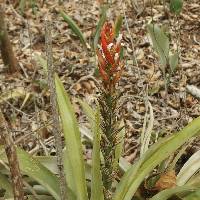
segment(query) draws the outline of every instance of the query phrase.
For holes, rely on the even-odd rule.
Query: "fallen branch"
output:
[[[6,67],[8,67],[8,71],[11,73],[14,73],[18,71],[18,65],[16,57],[14,55],[11,43],[9,39],[6,24],[4,18],[5,18],[4,15],[3,5],[0,5],[0,48],[3,62]]]
[[[5,151],[7,156],[8,161],[11,175],[11,179],[12,183],[14,198],[16,200],[24,200],[23,183],[23,182],[19,167],[19,163],[17,157],[16,149],[14,144],[10,133],[9,132],[8,126],[6,121],[0,109],[0,134],[1,132],[0,138],[3,142],[5,147]]]

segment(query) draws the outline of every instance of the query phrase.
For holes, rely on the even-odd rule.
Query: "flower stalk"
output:
[[[104,189],[104,199],[109,200],[112,198],[112,190],[113,192],[112,184],[116,173],[114,168],[115,148],[118,142],[117,134],[119,131],[119,122],[117,118],[117,102],[120,96],[117,91],[116,86],[121,76],[122,71],[124,66],[120,59],[121,43],[122,35],[115,39],[115,32],[112,23],[106,22],[103,27],[101,32],[100,39],[100,43],[97,50],[99,73],[102,79],[102,83],[101,94],[99,98],[100,111],[102,119],[101,126],[102,131],[101,140],[101,151],[103,155],[104,161],[103,161],[101,170],[102,172],[102,177]]]

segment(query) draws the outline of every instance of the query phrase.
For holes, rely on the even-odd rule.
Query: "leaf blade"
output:
[[[23,170],[21,171],[37,181],[43,186],[53,195],[55,199],[59,200],[60,198],[60,194],[59,183],[58,178],[38,161],[31,156],[26,152],[23,150],[19,148],[17,148],[17,154],[19,161],[20,169]]]
[[[121,28],[123,21],[123,16],[119,15],[116,20],[114,28],[115,36],[116,37],[118,37],[119,36],[119,32]]]
[[[94,41],[93,43],[94,47],[95,52],[96,51],[98,42],[99,40],[101,29],[106,20],[107,16],[106,15],[107,8],[108,10],[107,6],[106,6],[102,8],[102,14],[98,23],[97,26],[94,36]]]
[[[176,134],[169,137],[165,138],[153,145],[151,147],[138,162],[134,165],[125,173],[117,187],[116,191],[114,195],[113,200],[130,200],[136,191],[138,187],[147,175],[160,163],[172,153],[189,139],[199,134],[200,134],[200,117],[198,117],[186,126],[184,129],[180,131]]]
[[[82,44],[86,47],[87,47],[87,43],[85,38],[84,38],[83,34],[78,26],[73,19],[66,14],[62,11],[61,10],[60,14],[64,20],[64,21],[68,23],[69,26],[74,33],[75,34],[78,36]]]
[[[173,53],[175,54],[169,56],[169,63],[171,71],[174,72],[176,70],[178,63],[179,59],[179,55],[178,52]]]
[[[147,30],[150,35],[153,45],[153,46],[160,58],[160,60],[162,67],[165,67],[167,65],[169,54],[169,39],[163,31],[157,25],[153,24],[148,24],[147,26]]]
[[[64,166],[70,169],[66,171],[66,177],[68,185],[71,186],[72,191],[76,194],[77,194],[77,199],[83,200],[87,200],[88,199],[87,194],[86,182],[85,177],[85,170],[83,156],[81,140],[81,138],[77,122],[74,111],[69,98],[66,92],[62,83],[56,74],[55,79],[56,90],[57,96],[57,100],[62,124],[66,147],[66,155],[68,156],[64,156],[64,162],[66,165]],[[69,177],[71,181],[70,183],[68,179],[67,171],[72,173],[73,179],[73,180]],[[77,166],[79,167],[74,167]]]
[[[189,159],[183,166],[177,176],[177,185],[181,186],[187,183],[187,182],[200,168],[200,150],[198,151],[192,155]]]
[[[170,197],[174,195],[178,195],[188,192],[192,192],[198,188],[199,187],[189,186],[180,186],[173,188],[164,190],[160,192],[151,198],[150,200],[166,200],[170,198]]]
[[[13,196],[13,192],[11,183],[8,181],[8,179],[4,174],[0,173],[0,188],[2,188],[6,190],[6,192],[4,196],[6,198],[14,197]]]
[[[91,193],[91,200],[97,200],[95,199],[102,200],[103,200],[103,188],[101,171],[100,164],[101,166],[100,151],[100,136],[101,132],[100,127],[100,112],[98,108],[96,114],[95,118],[96,124],[95,122],[94,133],[93,151],[92,154],[92,176]]]

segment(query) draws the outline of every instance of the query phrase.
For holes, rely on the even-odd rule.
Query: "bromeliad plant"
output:
[[[56,75],[55,78],[57,98],[65,141],[65,147],[63,151],[63,155],[67,186],[67,192],[68,200],[105,200],[109,199],[116,200],[130,200],[134,197],[141,199],[145,199],[144,195],[140,187],[143,183],[156,167],[160,165],[180,147],[193,137],[200,135],[200,117],[195,119],[181,131],[161,139],[150,147],[133,165],[129,164],[120,156],[123,139],[120,137],[122,130],[116,114],[117,110],[117,101],[120,96],[116,87],[121,75],[124,66],[120,58],[120,48],[121,35],[116,40],[116,34],[111,23],[106,22],[103,27],[100,36],[100,45],[97,51],[100,75],[102,79],[102,83],[101,94],[98,100],[99,104],[94,111],[89,105],[84,102],[80,102],[90,121],[92,133],[86,135],[93,141],[92,164],[88,165],[83,158],[81,136],[73,107],[61,81]],[[34,157],[30,155],[23,150],[18,148],[17,152],[21,170],[24,175],[24,180],[26,187],[26,193],[29,199],[50,200],[54,199],[60,200],[59,179],[55,174],[57,173],[55,157]],[[200,168],[200,162],[195,162],[199,157],[199,151],[193,156],[192,156],[180,171],[176,178],[172,188],[169,187],[162,190],[150,199],[155,200],[165,200],[174,195],[179,195],[183,200],[192,197],[191,193],[195,191],[193,195],[198,195],[200,190],[200,181],[198,172]],[[1,154],[0,161],[5,164],[0,166],[0,187],[7,191],[3,194],[6,200],[12,198],[12,189],[8,175],[8,171],[5,167],[6,159],[5,153],[1,147]],[[119,166],[122,177],[114,177]],[[190,166],[195,164],[194,170],[189,170]]]
[[[151,23],[147,25],[147,29],[148,33],[149,33],[153,48],[158,55],[159,59],[159,65],[162,72],[163,77],[165,81],[165,88],[166,92],[167,92],[170,81],[172,77],[178,66],[180,53],[180,43],[179,45],[180,38],[179,34],[176,34],[176,40],[175,42],[176,50],[172,49],[170,44],[169,33],[164,32],[164,27],[160,28],[158,25],[153,23],[153,20],[152,23]],[[170,0],[169,7],[170,12],[175,15],[175,21],[179,22],[178,21],[178,16],[179,16],[183,6],[183,1],[181,0]],[[178,33],[180,28],[178,24],[178,26],[175,32],[177,32]],[[176,25],[173,26],[176,27]]]
[[[91,176],[91,186],[88,193],[86,191],[85,171],[82,156],[80,137],[73,111],[68,98],[60,81],[56,77],[56,85],[58,100],[64,132],[66,144],[65,159],[65,165],[67,182],[70,190],[76,197],[76,199],[86,200],[90,198],[91,200],[95,199],[131,200],[136,194],[140,186],[145,179],[152,171],[190,138],[200,134],[200,118],[195,119],[192,123],[178,133],[166,138],[162,139],[155,144],[132,166],[128,165],[120,156],[119,150],[124,140],[120,136],[122,131],[116,116],[117,108],[117,101],[120,96],[116,87],[122,73],[124,65],[120,59],[121,37],[111,23],[105,22],[100,34],[100,43],[96,51],[99,63],[99,72],[102,79],[101,95],[98,100],[99,104],[95,112],[87,104],[82,102],[83,107],[90,120],[93,134],[93,150]],[[166,199],[174,194],[193,189],[195,190],[199,188],[198,181],[190,183],[186,182],[176,188],[165,190],[157,194],[153,199]],[[119,165],[124,174],[118,184],[115,177]],[[72,166],[81,166],[77,169]],[[74,199],[73,194],[69,199]],[[65,123],[73,121],[73,124]]]
[[[115,159],[115,150],[116,146],[119,142],[118,134],[121,129],[118,125],[117,114],[116,107],[117,109],[117,103],[119,96],[116,89],[116,85],[120,78],[124,66],[120,59],[121,41],[122,37],[121,33],[115,40],[116,35],[112,24],[107,22],[103,26],[100,36],[100,45],[98,46],[97,53],[99,64],[99,72],[102,79],[101,95],[98,100],[100,106],[101,120],[101,128],[102,132],[101,137],[101,150],[103,157],[103,162],[101,168],[105,199],[112,199],[112,184],[116,173],[114,165]]]

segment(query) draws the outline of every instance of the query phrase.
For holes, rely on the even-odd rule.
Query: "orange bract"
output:
[[[106,22],[105,22],[100,35],[100,43],[99,47],[96,52],[98,57],[99,65],[99,71],[102,78],[105,86],[107,87],[105,88],[113,88],[115,85],[119,80],[121,76],[122,70],[124,66],[120,61],[121,41],[121,36],[120,34],[118,38],[115,38],[114,31],[114,29],[112,23]]]

